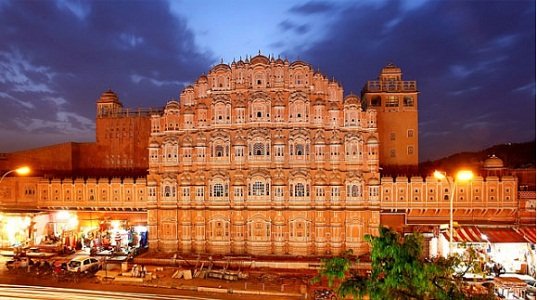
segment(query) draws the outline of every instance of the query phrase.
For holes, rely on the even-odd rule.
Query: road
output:
[[[55,287],[16,285],[0,284],[0,299],[29,299],[33,300],[46,299],[59,299],[82,300],[93,300],[97,299],[108,300],[138,299],[157,300],[216,300],[220,298],[192,296],[164,295],[148,293],[138,293],[118,292],[100,291],[73,289]]]
[[[193,291],[189,290],[171,288],[151,287],[132,285],[125,285],[114,283],[102,283],[94,277],[83,277],[80,282],[64,281],[59,282],[50,275],[42,276],[38,276],[34,273],[28,273],[24,270],[14,271],[10,271],[5,268],[5,261],[8,259],[0,256],[0,299],[89,299],[93,300],[102,299],[182,299],[203,300],[207,299],[230,300],[249,300],[254,298],[257,300],[274,300],[297,299],[297,297],[292,297],[238,294],[214,293]],[[104,294],[110,297],[111,298],[104,298]]]

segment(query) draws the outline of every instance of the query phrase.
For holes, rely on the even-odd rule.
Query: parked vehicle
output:
[[[6,266],[8,270],[13,270],[23,268],[27,268],[28,266],[33,264],[31,260],[27,257],[14,257],[13,259],[9,260],[6,262]]]
[[[96,258],[92,257],[85,256],[81,257],[78,257],[71,260],[67,265],[67,270],[71,272],[95,272],[101,269],[102,265],[100,261]]]

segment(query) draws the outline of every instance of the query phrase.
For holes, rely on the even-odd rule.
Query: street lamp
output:
[[[19,168],[8,171],[2,175],[2,176],[0,179],[0,183],[2,182],[5,177],[9,174],[14,172],[21,176],[28,175],[31,171],[31,169],[27,166],[22,166],[24,167],[19,167]]]
[[[450,179],[445,172],[434,170],[434,177],[440,180],[444,179],[448,182],[450,190],[450,205],[449,234],[449,255],[453,254],[452,253],[453,235],[453,205],[455,193],[456,185],[457,182],[466,182],[471,180],[474,176],[472,171],[466,170],[462,170],[456,173],[454,181]]]

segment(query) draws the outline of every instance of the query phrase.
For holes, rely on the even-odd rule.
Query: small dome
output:
[[[260,54],[258,54],[250,60],[250,63],[253,64],[268,64],[270,63],[269,59],[265,56]]]
[[[324,106],[325,104],[326,103],[322,100],[324,99],[318,98],[314,100],[313,105],[316,106]]]
[[[117,94],[110,89],[102,93],[98,101],[100,103],[118,103],[120,102],[118,97]]]
[[[328,110],[331,111],[335,111],[339,110],[338,106],[336,102],[330,102]]]
[[[291,62],[290,68],[305,66],[309,67],[309,65],[303,61],[299,60],[296,61],[292,63]]]
[[[369,139],[368,137],[367,144],[369,145],[373,144],[377,144],[379,143],[377,138],[375,137],[370,137]]]
[[[215,72],[220,70],[224,71],[228,72],[226,71],[231,71],[231,69],[229,65],[222,63],[221,63],[217,65],[212,68],[211,72]]]
[[[356,95],[352,94],[349,95],[344,98],[344,103],[347,105],[352,105],[352,104],[356,105],[360,105],[360,101],[358,97]]]
[[[376,186],[380,185],[380,181],[376,178],[371,178],[370,180],[369,178],[368,185],[372,186]]]
[[[394,74],[401,73],[401,69],[394,64],[393,63],[389,63],[382,69],[381,73],[384,74]]]
[[[206,75],[204,74],[202,75],[198,78],[197,83],[207,83],[208,81],[208,79]]]
[[[483,166],[484,169],[500,169],[504,167],[504,165],[503,160],[499,158],[493,154],[494,155],[492,155],[484,161]]]
[[[165,110],[179,110],[179,103],[176,101],[172,101],[174,100],[170,101],[166,104]]]
[[[186,106],[184,110],[184,114],[186,114],[190,115],[194,114],[194,112],[191,106]]]
[[[284,61],[278,56],[279,57],[275,60],[275,64],[279,65],[283,65],[284,63]]]

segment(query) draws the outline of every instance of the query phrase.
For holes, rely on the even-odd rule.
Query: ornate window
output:
[[[219,184],[214,184],[213,189],[213,196],[216,197],[223,197],[224,195],[224,186],[222,184],[218,183]]]
[[[218,157],[223,157],[224,155],[224,147],[222,145],[219,145],[215,146],[215,156]]]
[[[304,197],[305,193],[304,185],[301,183],[299,183],[295,185],[295,189],[294,193],[295,197]]]
[[[265,155],[265,149],[264,144],[260,143],[255,143],[254,145],[254,149],[253,154],[256,155]]]
[[[256,182],[253,184],[252,191],[252,195],[257,196],[261,196],[265,194],[264,188],[264,184],[261,182]]]

